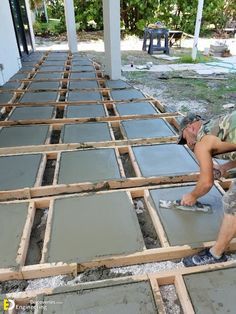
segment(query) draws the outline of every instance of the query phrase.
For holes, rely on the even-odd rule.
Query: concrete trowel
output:
[[[198,201],[192,206],[185,206],[181,205],[181,200],[176,200],[172,201],[168,200],[159,200],[159,206],[163,208],[174,209],[185,211],[198,212],[210,213],[212,212],[212,208],[211,205],[207,204],[204,204]]]

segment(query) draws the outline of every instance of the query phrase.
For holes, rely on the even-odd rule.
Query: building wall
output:
[[[12,17],[10,9],[9,0],[1,0],[0,11],[0,69],[0,85],[3,85],[12,76],[20,69],[21,65],[20,57],[16,40]],[[3,65],[3,69],[1,71],[1,64]]]

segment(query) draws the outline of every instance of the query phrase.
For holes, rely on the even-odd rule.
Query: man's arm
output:
[[[192,192],[187,194],[183,196],[181,203],[182,205],[191,206],[195,204],[198,198],[204,195],[209,192],[209,191],[213,185],[214,181],[213,175],[213,171],[212,152],[214,147],[215,141],[215,137],[209,136],[204,136],[200,143],[195,144],[194,152],[199,163],[200,167],[200,175],[196,186]]]

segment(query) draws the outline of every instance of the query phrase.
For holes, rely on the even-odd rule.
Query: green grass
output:
[[[178,63],[203,63],[210,62],[214,61],[214,58],[209,56],[205,56],[201,54],[198,54],[196,60],[193,60],[191,55],[185,54],[187,55],[182,55],[180,58],[177,62]]]

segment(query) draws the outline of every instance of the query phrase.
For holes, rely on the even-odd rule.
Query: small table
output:
[[[144,33],[143,45],[142,50],[146,51],[147,47],[147,40],[149,37],[150,41],[148,51],[149,54],[153,54],[154,51],[162,51],[167,54],[169,54],[169,47],[168,42],[169,30],[165,28],[151,29],[153,28],[145,28]],[[157,43],[155,46],[154,43],[153,44],[155,38],[157,39]],[[164,44],[162,47],[162,39],[164,39]]]

